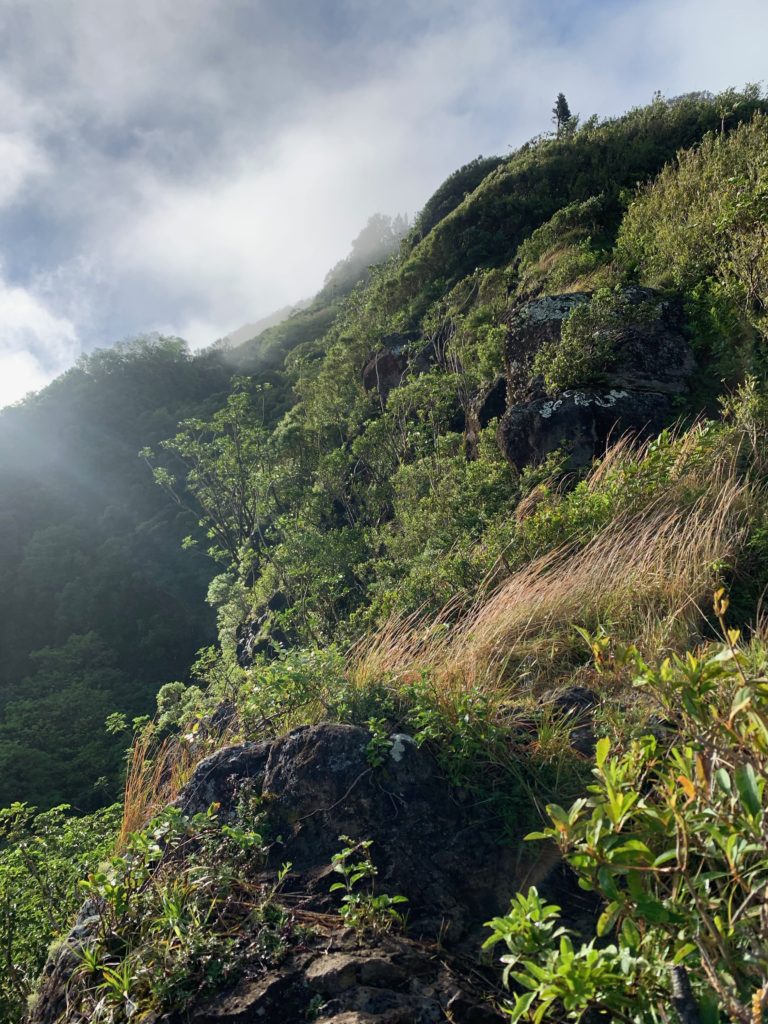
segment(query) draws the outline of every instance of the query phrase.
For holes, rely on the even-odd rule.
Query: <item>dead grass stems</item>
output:
[[[131,751],[124,787],[122,820],[116,843],[117,852],[123,850],[131,833],[139,831],[161,810],[177,798],[199,762],[216,748],[225,744],[229,737],[225,734],[217,735],[214,748],[203,735],[190,741],[186,735],[159,737],[155,724],[151,723],[136,736]]]
[[[357,686],[382,678],[405,684],[427,675],[439,700],[477,689],[500,700],[556,686],[573,670],[575,649],[581,647],[572,627],[605,625],[620,638],[656,652],[684,647],[701,622],[700,608],[724,566],[732,566],[745,535],[745,517],[752,496],[751,487],[737,477],[731,465],[709,466],[709,479],[701,495],[686,505],[674,487],[639,512],[617,518],[584,546],[569,545],[541,555],[489,590],[482,590],[472,607],[453,625],[456,609],[449,603],[437,617],[427,622],[418,614],[389,621],[378,634],[351,652],[350,677]],[[621,441],[616,459],[641,456]]]

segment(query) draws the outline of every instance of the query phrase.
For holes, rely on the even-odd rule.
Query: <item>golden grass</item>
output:
[[[175,781],[182,769],[184,759],[184,747],[176,740],[167,739],[159,743],[155,741],[154,731],[150,725],[135,739],[132,748],[124,786],[122,823],[116,844],[118,851],[123,849],[130,834],[142,828],[155,813],[177,796],[179,787]]]
[[[450,624],[456,610],[449,606],[435,620],[425,623],[419,615],[392,621],[351,653],[350,678],[359,687],[382,678],[411,683],[427,671],[439,698],[476,688],[503,698],[558,684],[574,662],[573,651],[579,644],[572,626],[608,626],[616,637],[659,652],[687,644],[702,618],[700,608],[717,580],[719,567],[734,562],[745,533],[745,514],[751,498],[751,491],[724,463],[719,468],[710,464],[710,484],[693,504],[681,504],[674,488],[663,498],[639,512],[617,519],[583,547],[564,547],[540,556],[482,595],[456,625]],[[628,457],[627,441],[621,440],[617,457]],[[628,453],[641,458],[642,450]]]
[[[208,738],[203,735],[191,742],[182,735],[158,739],[154,725],[150,724],[134,739],[124,786],[122,822],[116,843],[117,851],[124,849],[129,835],[143,828],[153,816],[177,798],[199,762],[229,740],[229,729],[222,734]]]

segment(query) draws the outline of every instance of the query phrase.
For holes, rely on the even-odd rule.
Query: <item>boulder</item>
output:
[[[541,462],[549,453],[563,447],[569,454],[570,467],[584,467],[614,439],[629,430],[639,437],[652,436],[667,426],[674,417],[674,408],[670,395],[619,388],[566,391],[554,398],[542,397],[510,407],[499,424],[498,439],[502,452],[512,465],[520,471],[527,466]]]
[[[498,437],[502,452],[518,470],[541,461],[551,452],[562,447],[570,453],[570,468],[585,466],[605,448],[606,443],[628,430],[642,437],[659,432],[676,417],[675,399],[685,394],[696,365],[686,334],[682,304],[648,288],[629,287],[622,294],[627,319],[605,326],[611,333],[613,353],[599,375],[599,382],[552,395],[545,392],[543,378],[533,375],[533,360],[543,344],[559,341],[565,319],[591,297],[584,293],[548,296],[523,303],[510,313],[506,350],[506,370],[509,404],[500,422]]]
[[[463,798],[443,776],[433,758],[405,734],[395,735],[385,764],[373,768],[367,760],[368,731],[351,725],[322,724],[298,728],[276,740],[225,747],[199,763],[175,805],[191,816],[217,803],[219,817],[226,822],[247,795],[256,807],[266,808],[269,834],[277,837],[265,866],[254,869],[253,890],[272,885],[278,868],[288,860],[292,866],[281,893],[293,921],[311,926],[291,931],[296,937],[283,960],[268,964],[258,951],[242,965],[240,977],[216,992],[202,995],[183,1011],[160,1007],[151,1024],[302,1024],[307,1020],[372,1022],[376,1024],[490,1024],[503,1019],[488,999],[499,979],[496,967],[488,967],[487,978],[475,963],[486,920],[506,910],[515,885],[517,850],[500,844],[486,810]],[[384,931],[355,934],[338,915],[338,894],[328,891],[338,876],[331,870],[331,857],[345,845],[340,836],[374,840],[369,853],[378,870],[376,891],[407,896],[407,934]],[[67,1006],[78,962],[76,948],[88,942],[99,919],[92,906],[85,906],[73,933],[45,968],[40,997],[29,1024],[72,1024],[81,1017],[68,1015]]]
[[[408,353],[404,350],[398,351],[384,350],[374,354],[367,362],[363,370],[363,385],[366,390],[377,390],[381,400],[385,401],[392,389],[400,385],[408,367]]]
[[[362,371],[362,382],[366,390],[376,390],[382,402],[385,402],[390,392],[401,384],[409,371],[424,372],[430,365],[429,349],[425,347],[419,352],[413,352],[413,344],[420,336],[414,332],[387,335],[382,340],[382,348],[370,356]]]
[[[466,416],[465,435],[465,441],[468,451],[475,453],[480,431],[489,425],[492,420],[501,418],[507,407],[507,384],[505,376],[499,375],[490,385],[479,394],[471,404]]]
[[[337,723],[301,727],[276,740],[225,748],[201,762],[177,803],[190,816],[216,802],[224,816],[234,808],[244,786],[269,802],[271,831],[283,838],[274,850],[269,867],[292,862],[292,886],[304,894],[305,904],[320,912],[335,909],[336,904],[329,894],[332,856],[342,848],[341,835],[373,841],[371,853],[378,870],[377,885],[381,890],[406,897],[411,932],[433,938],[440,932],[456,941],[469,937],[473,943],[482,932],[481,924],[506,906],[512,891],[516,851],[498,844],[498,837],[487,823],[480,828],[476,810],[460,801],[431,756],[406,735],[396,737],[386,764],[374,770],[367,760],[368,733],[362,728]]]
[[[525,302],[512,310],[509,317],[505,353],[505,366],[508,396],[511,403],[528,400],[537,389],[537,385],[533,382],[532,365],[535,355],[544,344],[559,340],[563,322],[576,307],[589,301],[590,295],[586,293],[573,293],[562,295],[546,296]]]
[[[633,306],[644,309],[643,315],[636,321],[630,319],[615,331],[615,357],[605,369],[606,384],[613,388],[645,391],[669,395],[678,395],[687,391],[689,379],[696,368],[694,356],[685,334],[685,317],[680,301],[664,297],[652,289],[634,286],[624,290],[622,294],[630,311]]]

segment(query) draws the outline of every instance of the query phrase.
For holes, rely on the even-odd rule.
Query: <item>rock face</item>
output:
[[[544,392],[543,381],[532,374],[533,359],[543,344],[559,340],[564,322],[576,307],[590,300],[587,294],[549,296],[525,303],[511,314],[506,349],[506,368],[509,405],[499,425],[498,442],[507,459],[519,470],[543,460],[551,451],[564,446],[570,453],[570,466],[584,466],[610,442],[628,430],[641,437],[659,432],[675,418],[675,398],[685,394],[696,363],[685,335],[682,307],[647,288],[630,288],[621,294],[629,315],[625,324],[612,325],[613,355],[600,374],[600,384],[549,395]],[[639,312],[635,319],[631,314],[634,306]]]
[[[566,391],[554,398],[544,397],[509,407],[500,424],[498,435],[500,446],[507,459],[519,470],[542,461],[548,454],[561,447],[568,448],[571,466],[584,466],[610,442],[629,430],[640,436],[657,433],[672,420],[672,406],[669,396],[657,393],[618,388],[604,390]]]
[[[523,402],[531,397],[533,372],[532,366],[535,355],[544,344],[559,340],[563,323],[576,307],[589,301],[590,296],[584,292],[563,295],[547,296],[526,302],[512,311],[509,318],[505,357],[508,400],[512,404]]]
[[[363,729],[338,723],[301,727],[276,740],[224,748],[200,763],[175,805],[191,816],[218,803],[220,820],[226,821],[247,795],[267,811],[270,834],[276,837],[263,870],[253,880],[254,886],[273,883],[277,868],[288,860],[292,866],[280,895],[296,920],[311,925],[278,966],[265,966],[262,960],[248,961],[236,985],[194,1002],[183,1014],[170,1010],[151,1019],[148,1024],[301,1024],[310,1019],[348,1024],[491,1024],[502,1019],[489,996],[497,992],[498,971],[476,965],[485,920],[508,909],[510,896],[521,883],[535,882],[563,905],[579,891],[553,859],[537,877],[519,878],[518,851],[502,844],[487,811],[448,783],[430,754],[406,735],[394,736],[384,764],[372,768],[366,752],[371,736]],[[378,870],[376,892],[407,897],[407,933],[356,934],[338,917],[338,894],[328,891],[335,880],[330,858],[345,845],[341,836],[374,841],[369,853]],[[65,1012],[79,946],[87,943],[95,925],[94,907],[85,907],[69,940],[47,966],[39,998],[29,1024],[71,1023]]]
[[[414,356],[409,348],[420,336],[416,333],[386,335],[382,340],[383,348],[372,355],[363,368],[362,381],[366,390],[377,390],[382,402],[385,402],[390,392],[401,384],[410,369],[421,373],[429,367],[429,358],[426,350]]]
[[[173,1015],[162,1018],[164,1024],[240,1024],[303,1024],[308,1020],[338,1024],[436,1024],[453,1020],[459,1024],[499,1024],[503,1018],[488,1004],[484,1003],[475,983],[468,983],[432,950],[428,950],[407,939],[388,935],[381,936],[375,945],[357,943],[351,935],[332,934],[323,928],[314,947],[294,955],[277,969],[259,977],[246,978],[226,994],[207,1000],[184,1017]]]
[[[489,425],[492,420],[500,418],[505,412],[507,405],[507,382],[505,377],[500,375],[493,383],[473,401],[466,416],[465,441],[468,451],[474,453],[476,450],[480,431]]]
[[[431,756],[406,736],[397,737],[385,765],[374,769],[368,763],[366,749],[370,737],[364,729],[346,725],[328,724],[302,727],[274,741],[228,748],[201,762],[178,805],[191,815],[217,802],[225,815],[236,803],[243,785],[269,800],[271,830],[283,839],[273,852],[274,867],[290,860],[293,884],[318,911],[336,907],[328,892],[332,876],[330,859],[341,848],[340,835],[373,840],[372,855],[378,869],[377,885],[384,891],[408,897],[410,933],[432,939],[440,932],[455,943],[469,938],[488,917],[505,908],[512,891],[515,852],[498,844],[491,828],[477,826],[476,812],[460,799],[441,774]]]

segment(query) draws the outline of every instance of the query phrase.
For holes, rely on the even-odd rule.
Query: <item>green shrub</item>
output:
[[[593,785],[567,810],[554,804],[547,808],[553,826],[529,837],[554,840],[580,878],[581,887],[599,894],[605,902],[594,939],[582,944],[555,930],[556,908],[542,908],[534,893],[528,894],[536,915],[546,920],[535,962],[531,960],[531,929],[517,901],[508,917],[490,923],[494,932],[488,944],[505,941],[507,972],[527,991],[511,1004],[513,1018],[537,1020],[557,1005],[568,1020],[578,1020],[590,1006],[621,1020],[649,1024],[665,1020],[666,1007],[680,1004],[689,985],[702,1020],[754,1021],[753,1007],[765,1004],[768,963],[764,939],[768,860],[763,834],[768,814],[768,693],[764,678],[765,654],[761,643],[738,647],[739,632],[727,630],[722,620],[728,605],[723,590],[715,593],[715,609],[727,641],[701,655],[673,656],[651,669],[631,647],[619,655],[635,665],[638,683],[657,706],[657,732],[631,740],[602,738],[597,745]]]
[[[25,804],[16,803],[0,811],[0,978],[0,1020],[19,1021],[35,981],[45,961],[50,944],[61,940],[67,932],[80,901],[76,882],[111,853],[120,819],[120,807],[114,806],[85,817],[72,816],[66,804],[41,813]]]
[[[390,931],[393,927],[404,928],[405,918],[397,908],[408,902],[406,896],[375,892],[375,882],[377,871],[370,854],[371,840],[356,841],[345,835],[338,837],[345,845],[342,850],[332,856],[332,870],[343,879],[331,885],[330,892],[343,892],[339,913],[347,926],[353,928],[360,936],[366,932],[380,933]]]
[[[263,867],[268,843],[264,813],[254,800],[243,791],[235,815],[220,821],[215,807],[189,818],[171,806],[140,831],[131,835],[124,852],[90,873],[80,891],[94,901],[99,920],[86,941],[73,947],[80,961],[69,984],[66,1021],[106,1012],[114,1024],[154,1011],[183,1010],[194,997],[236,979],[247,958],[256,956],[267,965],[282,960],[293,932],[290,917],[274,898],[290,866],[285,865],[272,886],[253,886],[252,874]]]
[[[709,133],[699,146],[679,153],[676,162],[665,167],[654,183],[639,194],[626,213],[617,240],[617,259],[643,282],[656,286],[670,286],[691,292],[704,287],[712,294],[719,287],[718,302],[720,319],[725,298],[730,306],[727,321],[737,317],[766,335],[765,314],[768,301],[768,117],[758,112],[750,122],[742,124],[726,135]],[[738,347],[744,329],[733,331],[729,323],[719,342],[737,349],[732,358],[739,361]]]
[[[610,258],[610,251],[618,220],[618,204],[603,195],[591,197],[584,201],[571,203],[561,209],[549,220],[523,241],[518,250],[518,295],[528,295],[542,291],[553,293],[571,288],[573,284],[591,275]]]

